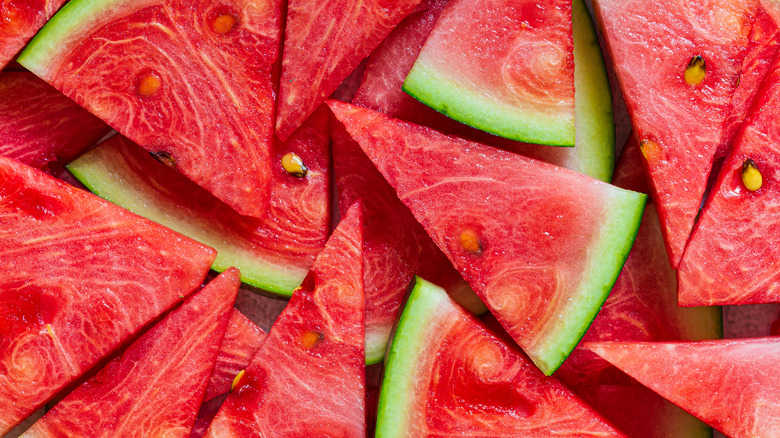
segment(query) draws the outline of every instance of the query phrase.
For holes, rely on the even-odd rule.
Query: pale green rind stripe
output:
[[[387,333],[384,334],[375,332],[366,332],[365,344],[366,348],[365,352],[366,356],[366,364],[369,365],[375,364],[381,362],[385,355],[387,344]]]

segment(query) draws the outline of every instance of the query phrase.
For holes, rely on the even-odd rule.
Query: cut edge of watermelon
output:
[[[510,139],[530,143],[571,147],[575,145],[575,121],[565,113],[554,115],[543,115],[531,110],[498,103],[458,84],[431,66],[424,63],[418,58],[405,80],[402,89],[416,99],[435,110],[467,125]]]

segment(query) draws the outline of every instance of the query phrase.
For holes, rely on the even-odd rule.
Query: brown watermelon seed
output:
[[[461,247],[466,251],[472,254],[479,255],[483,252],[483,247],[476,232],[471,229],[466,229],[460,233],[459,240]]]
[[[283,169],[289,174],[298,178],[302,178],[307,177],[308,169],[301,158],[296,154],[291,152],[286,154],[282,157],[281,162]]]
[[[244,384],[243,379],[246,374],[246,370],[241,370],[234,378],[231,384],[230,391],[231,392],[232,392],[239,388]]]
[[[162,86],[162,81],[160,77],[156,73],[150,72],[142,75],[138,81],[137,90],[140,95],[145,97],[149,97],[157,93]]]
[[[754,192],[760,189],[763,184],[763,178],[761,173],[753,160],[748,158],[743,163],[741,176],[743,184],[747,190]]]
[[[165,151],[159,151],[157,152],[150,152],[151,156],[155,158],[158,161],[167,166],[171,168],[176,168],[176,161],[170,153]]]
[[[218,15],[213,19],[212,24],[212,29],[215,33],[220,34],[227,34],[235,28],[236,22],[236,17],[231,14],[224,13]]]
[[[686,83],[692,86],[697,86],[703,82],[706,76],[707,69],[705,60],[699,55],[695,55],[689,62],[688,66],[686,67],[684,76]]]
[[[301,340],[303,346],[308,350],[312,349],[324,340],[324,337],[323,333],[315,331],[307,331],[302,335]]]

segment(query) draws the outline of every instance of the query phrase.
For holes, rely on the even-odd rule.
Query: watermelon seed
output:
[[[149,97],[153,95],[158,92],[162,85],[162,80],[157,74],[153,73],[148,73],[143,75],[138,82],[137,90],[140,95],[145,97]]]
[[[318,344],[324,340],[324,336],[321,332],[313,331],[306,331],[302,336],[301,341],[304,347],[309,350],[313,349]]]
[[[649,160],[657,155],[660,150],[659,144],[651,140],[645,139],[640,142],[640,149],[645,159]]]
[[[483,252],[483,247],[476,232],[470,229],[468,229],[461,232],[459,239],[460,244],[463,249],[472,254],[479,255]]]
[[[231,384],[230,391],[231,392],[235,391],[238,387],[242,386],[243,382],[242,383],[243,378],[246,374],[246,370],[241,370],[234,378]]]
[[[742,168],[742,181],[745,188],[752,192],[759,190],[763,184],[763,180],[761,172],[757,168],[756,164],[753,160],[748,158],[744,162]]]
[[[157,152],[150,152],[151,156],[155,158],[158,161],[167,166],[171,168],[176,168],[176,161],[170,153],[165,151],[159,151]]]
[[[302,178],[307,177],[308,169],[301,158],[296,154],[291,152],[286,154],[282,157],[281,162],[282,166],[287,173],[298,178]]]
[[[695,55],[689,62],[684,75],[686,83],[692,86],[697,86],[702,83],[705,78],[706,74],[706,61],[699,55]]]
[[[220,34],[225,34],[231,31],[235,28],[236,21],[236,17],[230,14],[219,14],[212,22],[212,29],[215,33]]]
[[[55,338],[55,336],[52,328],[50,324],[46,324],[46,328],[48,332],[52,338]]]

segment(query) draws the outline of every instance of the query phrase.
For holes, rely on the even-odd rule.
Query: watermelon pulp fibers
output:
[[[7,0],[0,3],[0,50],[0,71],[13,59],[16,54],[38,30],[67,0]]]

